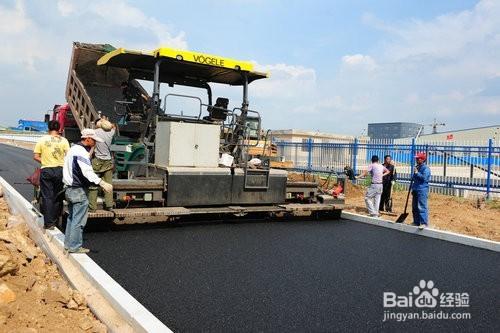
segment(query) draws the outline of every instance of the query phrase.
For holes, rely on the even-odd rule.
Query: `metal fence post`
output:
[[[490,200],[491,190],[491,168],[492,164],[493,146],[493,139],[490,138],[488,142],[488,149],[487,170],[486,189],[486,198]]]
[[[443,154],[443,178],[446,178],[447,162],[447,155],[446,150]]]
[[[309,138],[307,142],[308,154],[308,170],[310,171],[312,168],[312,151],[313,147],[312,142],[313,144],[313,139],[311,138]]]
[[[357,163],[358,145],[358,140],[356,137],[354,140],[352,158],[352,168],[355,176],[357,173]]]
[[[412,138],[411,152],[410,161],[409,179],[409,181],[412,177],[413,172],[415,165],[415,159],[416,151],[415,138]]]

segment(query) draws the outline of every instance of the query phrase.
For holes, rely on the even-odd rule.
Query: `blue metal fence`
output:
[[[416,152],[426,152],[428,157],[427,163],[431,169],[431,184],[435,186],[466,189],[485,192],[489,198],[492,193],[500,193],[500,144],[490,139],[486,142],[470,144],[436,143],[427,143],[415,142],[414,138],[406,143],[378,142],[361,142],[355,138],[352,142],[340,143],[314,143],[311,138],[302,142],[277,142],[278,152],[285,160],[292,161],[294,169],[300,171],[323,172],[335,172],[340,173],[344,171],[344,167],[349,166],[357,173],[366,168],[370,161],[372,155],[378,155],[381,161],[385,155],[390,155],[395,163],[399,181],[408,182],[414,167]]]

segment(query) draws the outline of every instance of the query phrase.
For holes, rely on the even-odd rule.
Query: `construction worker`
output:
[[[34,160],[38,161],[41,165],[40,180],[41,210],[44,216],[44,229],[54,229],[62,209],[63,195],[63,173],[64,157],[69,149],[69,142],[59,134],[60,123],[53,120],[48,122],[48,135],[41,137],[34,147]]]
[[[390,172],[384,166],[379,163],[379,158],[377,155],[373,155],[371,159],[372,163],[368,166],[367,170],[363,171],[360,176],[355,177],[355,179],[365,177],[369,172],[371,175],[371,184],[367,191],[365,195],[365,201],[369,215],[372,217],[379,217],[379,210],[380,200],[383,188],[382,182],[384,177]]]
[[[380,203],[379,210],[382,211],[392,212],[392,202],[391,197],[392,191],[392,187],[395,181],[396,174],[395,172],[395,168],[394,164],[390,155],[384,155],[384,161],[383,165],[388,171],[389,169],[389,174],[383,177],[383,191],[381,197]]]
[[[418,226],[421,231],[428,226],[428,199],[429,183],[431,175],[430,169],[425,162],[427,159],[426,153],[420,152],[415,155],[417,165],[414,169],[412,188],[411,187],[412,195],[412,203],[413,225]]]
[[[66,187],[65,196],[68,203],[68,215],[64,243],[65,251],[72,253],[89,253],[88,249],[82,247],[83,242],[82,233],[87,221],[88,205],[88,190],[91,183],[101,186],[105,192],[112,192],[112,185],[98,177],[93,170],[90,160],[90,150],[95,146],[96,142],[104,142],[101,138],[97,136],[93,129],[83,129],[81,132],[81,141],[71,147],[66,156],[64,161],[63,174],[63,180]]]
[[[95,134],[104,141],[100,142],[96,142],[94,149],[94,155],[92,159],[92,165],[94,172],[106,182],[108,183],[112,183],[113,169],[113,160],[110,148],[116,130],[116,126],[108,121],[107,117],[103,117],[96,121],[96,127]],[[99,187],[91,186],[89,189],[89,210],[94,212],[97,208],[97,200]],[[104,193],[104,201],[103,210],[111,210],[113,207],[113,193]]]

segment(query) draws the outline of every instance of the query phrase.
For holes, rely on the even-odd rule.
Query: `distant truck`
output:
[[[65,104],[58,104],[54,105],[53,109],[46,114],[44,121],[39,121],[19,119],[17,127],[10,127],[7,129],[14,131],[46,132],[48,131],[48,124],[49,120],[55,120],[59,122],[60,126],[60,134],[65,136],[72,141],[77,141],[80,137],[80,131],[75,120],[68,104],[64,103]]]
[[[18,126],[16,127],[12,127],[8,128],[11,130],[18,131],[23,131],[42,132],[46,132],[48,129],[48,125],[46,122],[42,121],[37,121],[20,119],[18,122]]]

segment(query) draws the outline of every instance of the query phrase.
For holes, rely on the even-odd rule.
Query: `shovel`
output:
[[[387,211],[392,213],[393,201],[393,197],[392,199],[393,193],[393,189],[395,184],[393,185],[391,184],[390,198],[389,199],[387,202],[387,206],[385,207]]]
[[[403,223],[407,217],[408,217],[409,213],[407,213],[407,208],[409,200],[409,198],[413,182],[413,174],[410,182],[409,189],[407,195],[404,211],[397,219],[395,222],[398,223]]]

